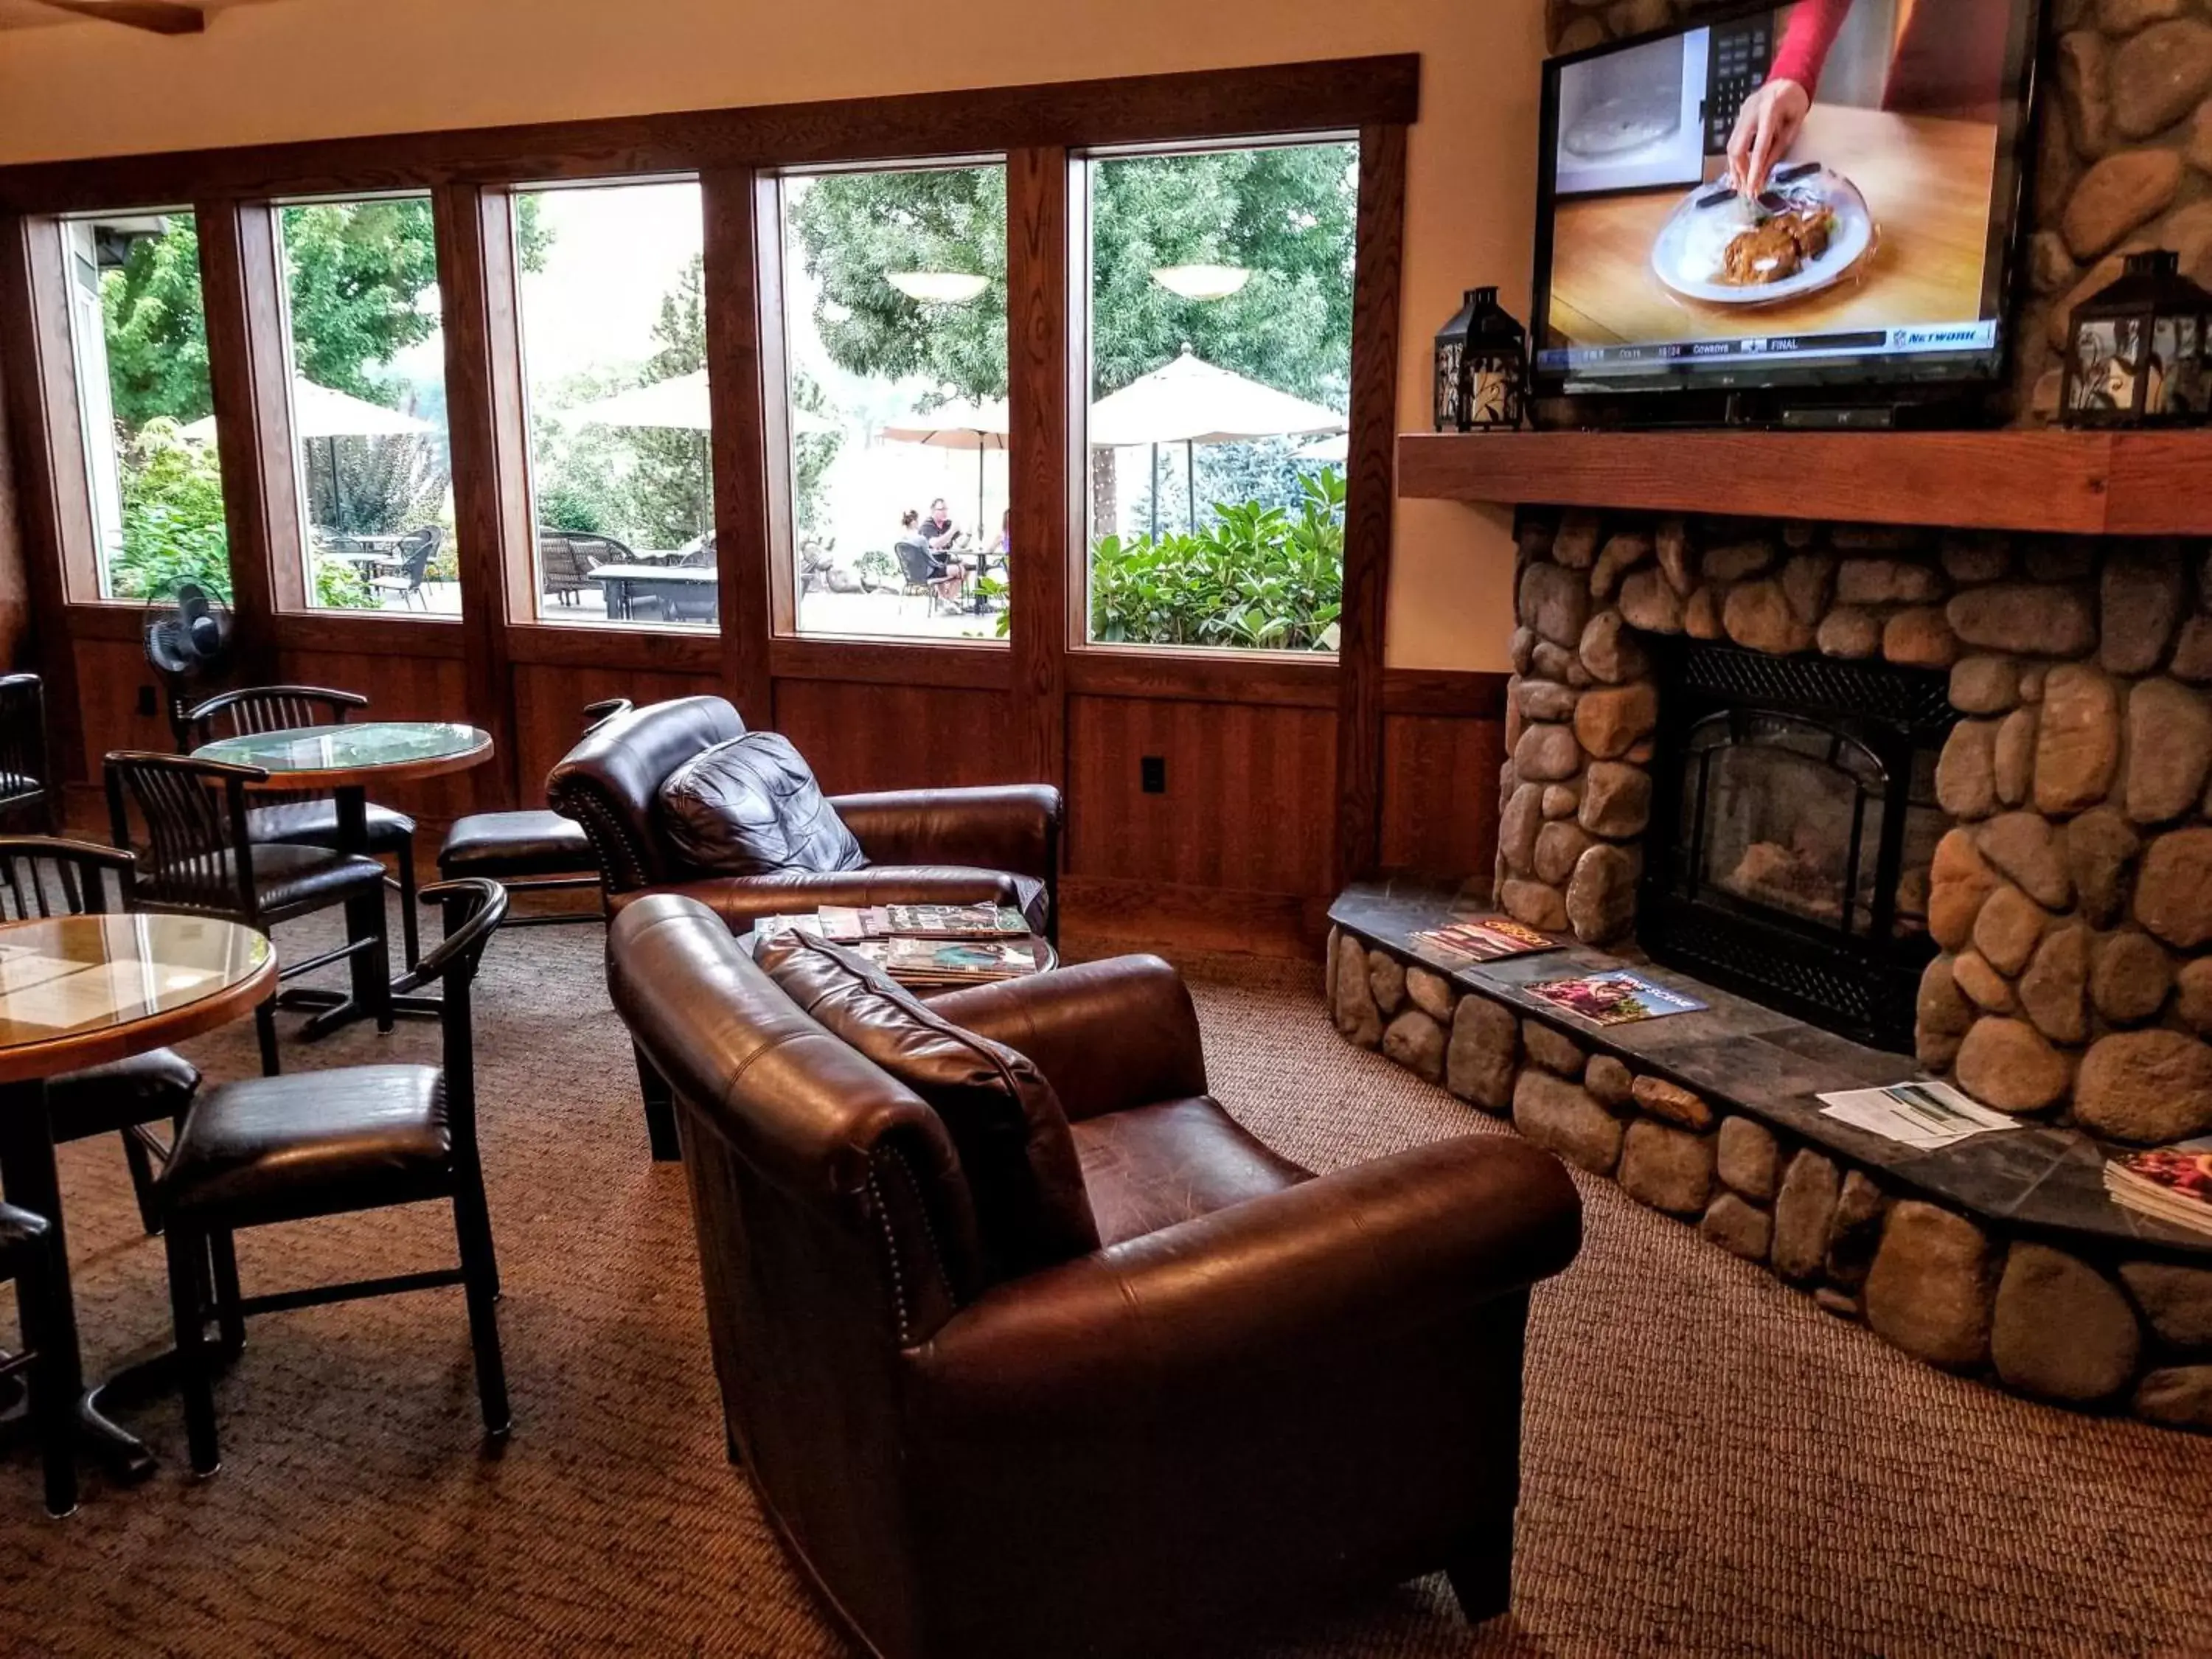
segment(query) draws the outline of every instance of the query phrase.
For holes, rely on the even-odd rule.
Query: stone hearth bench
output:
[[[1430,884],[1379,882],[1352,885],[1332,906],[1326,995],[1339,1031],[1485,1109],[1577,1166],[1613,1179],[1638,1200],[1692,1223],[1710,1242],[1757,1263],[1925,1362],[2080,1408],[2125,1410],[2161,1424],[2212,1431],[2212,1241],[2112,1204],[2101,1184],[2105,1150],[2077,1131],[2031,1124],[1929,1152],[1904,1147],[1821,1114],[1818,1093],[1889,1084],[1923,1073],[1911,1059],[1867,1048],[1677,973],[1638,963],[1638,970],[1709,1003],[1709,1010],[1601,1029],[1528,996],[1527,983],[1623,965],[1625,958],[1577,946],[1490,963],[1467,964],[1415,947],[1413,934],[1489,904]]]

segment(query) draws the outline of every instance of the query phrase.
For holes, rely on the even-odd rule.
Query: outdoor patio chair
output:
[[[929,599],[931,615],[937,614],[939,604],[951,601],[956,606],[963,578],[945,568],[942,559],[919,539],[908,538],[896,543],[894,550],[906,580],[902,595],[925,594]]]
[[[443,528],[434,526],[422,527],[405,535],[394,551],[400,574],[372,578],[368,585],[380,594],[398,594],[404,606],[420,598],[424,610],[429,609],[428,599],[422,593],[428,567],[442,545]]]

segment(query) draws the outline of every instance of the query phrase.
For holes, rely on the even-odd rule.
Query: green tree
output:
[[[634,458],[628,480],[629,530],[648,548],[675,548],[702,534],[713,523],[708,439],[707,433],[677,429],[638,428],[623,434]],[[648,385],[696,372],[706,367],[702,257],[695,255],[678,274],[674,287],[664,295],[652,333],[657,348],[643,366],[640,384]]]

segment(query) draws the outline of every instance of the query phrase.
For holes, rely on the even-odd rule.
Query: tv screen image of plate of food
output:
[[[2037,0],[1796,0],[1567,56],[1546,66],[1535,363],[1540,392],[1981,378],[1995,374],[2017,188],[2028,47],[2037,24]]]

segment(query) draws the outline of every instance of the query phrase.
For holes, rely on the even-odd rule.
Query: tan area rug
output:
[[[784,1559],[722,1445],[681,1170],[648,1163],[624,1036],[604,995],[596,927],[513,933],[493,945],[478,997],[484,1136],[505,1297],[501,1314],[518,1426],[501,1456],[482,1452],[459,1291],[264,1317],[218,1394],[226,1469],[210,1483],[188,1479],[173,1401],[133,1417],[166,1460],[150,1484],[126,1492],[94,1479],[73,1520],[47,1522],[27,1453],[0,1462],[0,1653],[42,1655],[845,1654]],[[1460,1624],[1441,1579],[1399,1587],[1309,1628],[1256,1637],[1251,1654],[1302,1659],[1610,1654],[2131,1654],[2212,1650],[2212,1441],[2045,1409],[1928,1370],[1600,1182],[1584,1180],[1589,1240],[1581,1260],[1535,1299],[1516,1612],[1478,1632]],[[1218,960],[1193,963],[1216,1091],[1272,1145],[1322,1170],[1452,1133],[1508,1132],[1386,1062],[1342,1046],[1323,1020],[1314,969]],[[167,1326],[161,1248],[137,1231],[120,1152],[111,1139],[64,1150],[64,1170],[87,1356],[96,1370],[161,1344]],[[435,1211],[249,1233],[240,1246],[248,1289],[442,1265],[453,1247]],[[389,1040],[356,1030],[313,1050],[286,1042],[290,1067],[434,1055],[434,1029],[410,1024]],[[251,1027],[192,1046],[214,1078],[252,1070]]]

